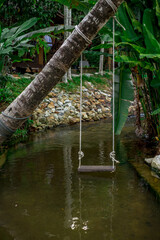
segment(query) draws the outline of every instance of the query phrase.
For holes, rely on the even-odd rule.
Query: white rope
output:
[[[75,29],[80,36],[89,44],[91,44],[93,42],[83,34],[77,25],[76,24]]]
[[[112,129],[113,127],[112,134],[112,151],[109,156],[110,156],[111,160],[112,158],[112,163],[113,169],[115,165],[115,161],[116,163],[118,162],[115,158],[115,20],[113,17],[113,83],[112,90],[113,94],[112,92],[113,96],[112,98],[113,100],[113,111],[112,116],[113,120],[113,124]]]
[[[118,163],[120,162],[115,159],[115,19],[119,25],[125,30],[126,30],[124,26],[117,20],[116,16],[114,16],[113,19],[113,85],[112,89],[113,93],[113,115],[112,113],[113,120],[113,124],[112,141],[112,151],[109,156],[112,160],[112,165],[114,169],[115,162]],[[113,0],[106,0],[106,1],[110,7],[111,7],[115,14],[116,10],[117,12],[117,8],[116,5],[111,1]]]
[[[78,151],[79,159],[79,168],[81,165],[81,160],[84,156],[84,153],[82,151],[82,76],[83,72],[82,63],[82,54],[81,54],[80,69],[80,126],[79,141],[79,153]]]
[[[110,7],[111,7],[114,12],[114,14],[117,10],[117,6],[111,1],[113,0],[106,0],[106,1]]]
[[[124,30],[126,31],[126,28],[117,20],[116,16],[113,16],[113,17],[116,21],[123,29]]]

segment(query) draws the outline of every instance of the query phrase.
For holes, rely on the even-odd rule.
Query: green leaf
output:
[[[136,58],[124,55],[118,55],[115,57],[115,61],[118,62],[126,63],[131,64],[134,66],[137,66],[138,65],[145,69],[149,69],[150,71],[154,71],[155,69],[155,68],[153,64],[146,61],[141,61],[136,59]]]
[[[121,42],[115,45],[117,46],[126,45],[130,46],[139,53],[141,54],[142,53],[146,53],[146,49],[138,45],[127,42]]]
[[[147,58],[160,58],[160,54],[140,54],[140,59],[141,59],[146,57]]]
[[[154,33],[152,21],[153,17],[152,15],[152,11],[150,9],[146,9],[144,12],[143,19],[143,31],[145,44],[147,49],[147,53],[160,53],[160,45],[156,38],[155,39]]]
[[[136,65],[141,63],[141,62],[132,57],[131,57],[124,55],[118,55],[116,56],[115,57],[115,61],[120,62],[128,63],[132,63],[136,64]]]
[[[151,81],[150,85],[155,88],[159,88],[160,86],[160,70],[157,72],[156,73],[155,78]]]
[[[9,47],[0,51],[0,55],[8,55],[13,52],[13,48],[11,47]]]
[[[18,62],[23,62],[27,61],[28,63],[28,61],[32,62],[34,60],[30,59],[22,59],[18,58],[12,61],[13,63]]]
[[[158,2],[158,0],[156,0],[156,15],[158,19],[158,24],[160,27],[160,6]]]
[[[116,75],[115,82],[115,132],[118,136],[120,134],[123,127],[127,119],[128,115],[128,109],[130,105],[134,98],[133,86],[131,80],[131,73],[130,69],[127,69],[124,67],[120,69],[120,71],[119,75]]]
[[[37,22],[38,19],[35,17],[33,18],[32,18],[26,21],[20,26],[18,28],[16,32],[16,37],[20,35],[20,34],[34,26]]]
[[[0,0],[0,9],[2,7],[4,2],[6,1],[4,0]]]
[[[138,32],[142,33],[142,26],[140,22],[136,19],[132,11],[129,7],[127,3],[125,1],[125,6],[128,14],[132,22],[132,25],[135,30],[138,30]]]
[[[27,51],[23,48],[19,50],[18,53],[18,57],[22,57],[25,53]]]
[[[96,46],[91,48],[91,50],[96,50],[104,48],[104,49],[108,49],[112,47],[113,45],[113,43],[106,43],[104,44],[100,44]]]
[[[151,115],[155,115],[160,113],[160,108],[155,110],[151,113]]]
[[[127,40],[129,42],[133,41],[137,41],[139,38],[135,32],[131,23],[130,22],[129,18],[126,11],[125,4],[121,4],[121,5],[118,9],[117,15],[119,20],[121,24],[125,27],[126,31],[124,30],[122,30],[123,33],[121,37],[123,42]]]
[[[64,26],[53,26],[55,27],[50,27],[34,31],[28,33],[21,36],[17,38],[17,41],[20,41],[24,39],[31,39],[36,38],[40,36],[45,36],[43,35],[49,34],[53,32],[55,33],[53,34],[57,34],[61,31],[65,32],[63,31],[65,31]],[[66,30],[67,31],[69,31],[73,29],[74,28],[73,26],[69,26]]]

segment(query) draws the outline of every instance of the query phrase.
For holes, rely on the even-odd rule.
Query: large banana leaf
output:
[[[64,29],[64,26],[50,26],[52,27],[48,27],[43,29],[37,30],[30,32],[18,37],[17,40],[17,41],[21,41],[23,39],[30,39],[37,38],[39,36],[43,36],[47,34],[51,34],[49,33],[54,32],[54,34],[58,34],[65,31],[72,31],[74,27],[72,26],[68,26],[68,27]]]
[[[134,29],[135,30],[136,30],[141,33],[142,33],[142,26],[140,22],[138,21],[133,13],[133,12],[129,7],[127,3],[124,3],[125,5],[126,10],[129,16],[132,23],[132,25]]]
[[[129,42],[137,41],[139,38],[135,32],[130,21],[126,11],[125,4],[121,4],[121,5],[118,10],[117,15],[120,22],[125,28],[127,30],[123,30],[122,29],[123,33],[121,37],[122,41]]]
[[[152,80],[150,85],[155,88],[159,88],[160,86],[160,69],[157,73],[156,71],[155,78]]]
[[[154,35],[153,23],[152,22],[153,17],[151,9],[147,9],[144,11],[143,20],[143,31],[145,44],[147,49],[147,53],[160,53],[160,45],[155,36]]]
[[[35,17],[33,18],[32,18],[26,21],[17,29],[16,34],[16,38],[18,36],[25,31],[26,31],[32,27],[37,23],[38,19]]]
[[[155,68],[153,64],[147,61],[142,61],[138,60],[134,57],[132,57],[124,55],[118,55],[115,57],[115,61],[118,62],[132,64],[132,66],[136,66],[138,65],[145,69],[152,71],[154,71]]]
[[[160,59],[160,53],[158,54],[140,54],[140,57],[141,59],[145,57],[148,58],[154,59],[155,58]]]
[[[160,27],[160,2],[159,4],[158,0],[156,0],[156,15],[158,19],[158,24]]]
[[[120,69],[120,72],[117,76],[116,74],[115,83],[115,134],[119,135],[127,119],[128,115],[128,109],[131,103],[131,100],[132,102],[134,97],[133,90],[133,85],[131,81],[131,73],[130,69],[125,69],[125,67],[124,67]]]
[[[6,0],[0,0],[0,7],[2,7],[2,6],[5,1]]]

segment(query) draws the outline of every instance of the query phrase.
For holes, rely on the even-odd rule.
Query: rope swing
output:
[[[113,84],[112,88],[113,96],[113,111],[112,115],[113,121],[112,140],[112,151],[109,155],[112,161],[112,166],[93,166],[81,165],[82,159],[84,156],[84,154],[82,150],[82,86],[83,76],[82,78],[83,72],[82,59],[82,55],[81,53],[80,70],[80,124],[79,143],[79,150],[78,154],[79,158],[79,164],[78,171],[81,172],[114,172],[116,169],[114,164],[120,162],[116,160],[115,157],[115,19],[119,25],[125,30],[125,29],[119,22],[114,15],[113,20]],[[82,33],[78,27],[77,25],[75,28],[75,29],[77,32],[88,44],[91,43],[91,40],[90,40]],[[110,7],[111,7],[115,14],[116,10],[117,12],[117,8],[115,5],[111,0],[106,0],[106,1]]]

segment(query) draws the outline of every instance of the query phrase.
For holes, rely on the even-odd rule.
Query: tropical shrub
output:
[[[116,15],[121,24],[125,27],[125,31],[117,25],[116,28],[115,38],[116,54],[115,60],[120,63],[121,67],[124,69],[130,69],[135,89],[135,95],[137,99],[138,105],[137,105],[140,109],[139,102],[140,101],[145,115],[146,123],[146,129],[149,137],[156,136],[160,137],[160,119],[159,114],[160,104],[160,100],[159,96],[160,92],[160,72],[159,68],[160,48],[160,6],[158,0],[152,1],[147,0],[143,1],[131,0],[132,1],[125,2],[120,6]],[[103,47],[107,49],[112,46],[112,32],[111,21],[102,29],[102,33],[107,35],[110,39],[110,43],[107,42],[103,45],[96,46],[94,49],[99,49]],[[140,131],[141,127],[140,118],[140,111],[136,111],[139,112],[139,116],[136,117],[139,119],[137,127]],[[126,91],[130,90],[127,87]],[[122,89],[125,87],[123,85]]]
[[[53,23],[53,20],[56,16],[58,11],[61,11],[64,7],[60,4],[51,0],[22,0],[24,1],[18,0],[10,0],[8,1],[4,1],[3,7],[0,10],[0,16],[4,17],[0,17],[0,21],[2,22],[3,27],[10,26],[18,23],[20,24],[25,21],[33,17],[37,17],[39,19],[38,23],[34,26],[34,29],[38,29],[48,27]]]

